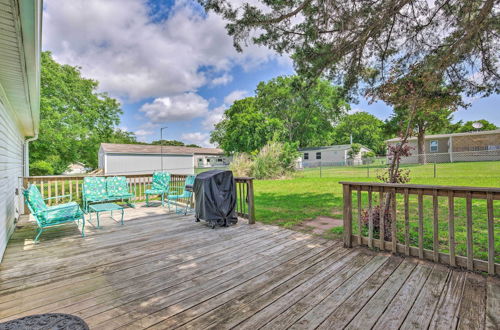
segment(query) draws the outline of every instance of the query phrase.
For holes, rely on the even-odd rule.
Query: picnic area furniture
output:
[[[83,181],[82,196],[84,209],[87,213],[89,210],[89,205],[93,203],[100,203],[109,201],[128,200],[129,205],[134,206],[130,204],[130,200],[135,195],[131,192],[125,176],[116,176],[114,177],[85,177]]]
[[[100,228],[99,215],[103,212],[111,212],[111,217],[114,221],[119,222],[123,225],[124,208],[121,206],[114,203],[100,203],[98,204],[93,204],[89,205],[89,211],[90,217],[89,222],[93,221],[92,220],[92,213],[96,213],[97,221],[97,228]],[[121,213],[121,220],[117,220],[113,218],[113,211],[120,211]]]
[[[145,191],[146,199],[146,206],[150,207],[149,206],[149,195],[161,195],[161,200],[162,206],[164,206],[164,199],[168,194],[170,186],[170,174],[167,172],[154,172],[152,179],[151,188]]]
[[[79,223],[82,219],[82,226],[81,235],[84,237],[85,220],[84,213],[80,207],[76,202],[71,202],[71,195],[66,195],[56,196],[44,199],[36,185],[30,185],[27,189],[23,191],[26,203],[29,209],[36,221],[38,226],[37,234],[34,239],[35,243],[36,243],[45,228],[64,224],[68,222],[76,221]],[[47,206],[44,200],[64,198],[69,196],[70,202],[53,206]]]
[[[172,201],[176,201],[175,204],[175,209],[176,213],[182,213],[186,214],[191,211],[192,197],[193,195],[192,188],[189,189],[185,186],[193,186],[195,179],[195,175],[191,175],[186,177],[183,187],[179,189],[174,189],[174,194],[168,194],[168,207],[170,211],[170,205]],[[185,200],[185,207],[179,207],[179,200]]]

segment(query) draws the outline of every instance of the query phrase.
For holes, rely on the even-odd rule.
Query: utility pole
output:
[[[160,141],[161,157],[161,170],[163,173],[163,142],[164,144],[163,137],[163,130],[169,127],[162,127],[160,130]]]

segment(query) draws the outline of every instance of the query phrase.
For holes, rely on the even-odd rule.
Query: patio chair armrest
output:
[[[68,197],[70,198],[70,201],[72,201],[72,196],[71,194],[67,194],[65,195],[61,195],[52,197],[44,198],[44,200],[49,200],[61,198]]]

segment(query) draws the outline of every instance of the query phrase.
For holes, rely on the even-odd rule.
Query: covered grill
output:
[[[214,229],[216,225],[224,226],[228,226],[237,222],[236,209],[236,188],[234,179],[231,171],[217,170],[211,170],[197,175],[193,187],[195,195],[195,215],[197,221],[204,220],[208,222]]]

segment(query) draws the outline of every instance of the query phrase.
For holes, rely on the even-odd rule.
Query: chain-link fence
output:
[[[410,178],[435,178],[453,176],[489,177],[500,182],[500,150],[481,150],[462,152],[417,154],[401,159],[401,168],[410,169]],[[303,162],[299,165],[300,169],[296,175],[306,177],[328,177],[351,178],[375,178],[383,174],[390,164],[390,159],[386,156],[382,157],[377,157],[365,158],[355,161],[348,159],[341,162],[327,162],[318,160]]]

